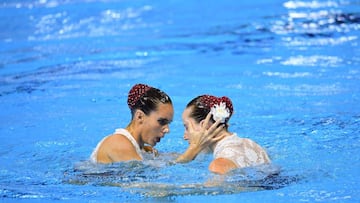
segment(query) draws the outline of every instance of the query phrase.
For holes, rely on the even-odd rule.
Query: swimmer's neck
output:
[[[233,133],[226,131],[228,130],[224,130],[217,136],[224,136],[224,137],[213,144],[209,146],[212,152],[213,151],[214,151],[215,148],[218,143],[219,142],[225,138],[229,136],[233,135]]]
[[[141,150],[142,148],[143,150],[144,144],[144,143],[141,138],[141,133],[136,130],[137,128],[133,126],[135,125],[131,122],[126,128],[126,129],[131,135],[135,140],[139,146]]]

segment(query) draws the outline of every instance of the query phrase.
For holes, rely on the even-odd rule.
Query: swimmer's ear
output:
[[[134,119],[137,121],[140,121],[142,123],[145,117],[145,113],[142,111],[138,109],[138,110],[135,111]]]
[[[201,120],[200,123],[201,128],[205,127],[205,129],[208,129],[210,126],[208,122],[207,123],[205,119],[203,120]],[[208,126],[205,126],[206,125]]]
[[[211,114],[209,113],[206,118],[200,121],[200,125],[203,129],[204,126],[206,130],[207,129],[210,128],[213,123],[210,119],[211,118]]]

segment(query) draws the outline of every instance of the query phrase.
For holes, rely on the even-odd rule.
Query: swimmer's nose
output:
[[[184,133],[184,137],[183,135],[184,140],[188,140],[189,138],[187,134],[188,133]]]
[[[164,134],[166,134],[170,132],[170,131],[169,127],[167,127],[163,130]]]

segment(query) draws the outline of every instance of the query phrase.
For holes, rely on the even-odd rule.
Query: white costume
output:
[[[258,144],[251,140],[246,138],[239,138],[235,133],[230,136],[228,136],[218,142],[214,149],[214,159],[221,158],[225,158],[230,160],[234,162],[236,166],[240,168],[259,165],[262,164],[270,163],[270,159],[264,149],[259,146]]]
[[[131,134],[125,129],[120,128],[115,130],[114,134],[117,134],[121,136],[125,136],[132,144],[136,150],[137,153],[140,158],[143,159],[142,155],[141,150],[138,144]],[[106,138],[110,136],[111,135],[104,137],[97,145],[96,147],[92,153],[90,159],[93,163],[97,163],[97,156],[98,150],[102,143]]]

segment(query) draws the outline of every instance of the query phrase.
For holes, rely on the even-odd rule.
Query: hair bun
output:
[[[132,109],[140,98],[150,89],[153,88],[145,84],[137,84],[133,86],[129,92],[128,97],[128,98],[127,102],[130,109]]]
[[[218,97],[210,95],[203,95],[201,98],[201,102],[208,108],[210,109],[214,107],[216,105],[220,105],[221,103],[225,103],[227,109],[228,107],[230,115],[231,116],[233,112],[233,105],[231,101],[228,97],[224,96],[222,97]]]
[[[223,102],[225,103],[227,108],[228,108],[230,112],[230,117],[233,113],[233,105],[230,99],[231,98],[229,98],[225,96],[224,96],[220,98],[220,102],[218,103]]]

